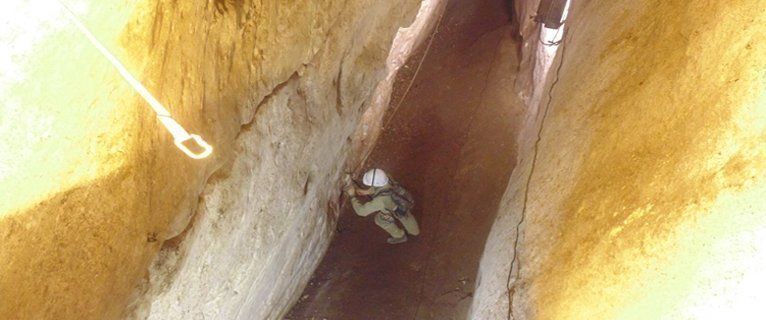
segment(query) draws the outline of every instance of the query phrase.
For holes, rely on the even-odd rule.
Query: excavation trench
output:
[[[485,242],[515,162],[515,141],[522,115],[521,102],[516,100],[513,90],[518,61],[518,43],[514,40],[506,3],[499,0],[481,1],[450,1],[442,19],[430,38],[411,57],[398,76],[388,114],[384,118],[383,133],[363,169],[378,167],[384,169],[414,193],[417,203],[414,213],[421,226],[421,235],[404,244],[392,246],[385,243],[387,234],[374,224],[371,217],[365,219],[355,215],[349,204],[344,205],[334,238],[325,256],[298,302],[286,318],[293,319],[465,319],[472,300],[478,266]]]

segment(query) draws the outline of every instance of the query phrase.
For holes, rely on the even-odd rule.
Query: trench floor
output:
[[[417,202],[414,213],[421,227],[421,235],[403,244],[389,246],[385,241],[388,235],[374,224],[372,216],[364,218],[355,215],[347,203],[338,222],[337,232],[326,254],[298,302],[284,319],[351,319],[355,320],[414,319],[465,319],[472,300],[478,266],[486,238],[515,163],[516,135],[523,112],[513,90],[518,62],[518,44],[513,38],[505,0],[450,1],[428,51],[428,41],[410,59],[397,79],[389,113],[386,117],[384,132],[366,164],[384,169],[414,193]]]

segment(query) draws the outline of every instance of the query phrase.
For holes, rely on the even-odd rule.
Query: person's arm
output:
[[[385,211],[385,205],[381,198],[374,199],[364,204],[355,197],[351,197],[351,202],[354,209],[357,215],[364,217],[369,215],[377,211]]]

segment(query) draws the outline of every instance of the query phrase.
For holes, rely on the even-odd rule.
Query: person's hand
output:
[[[356,194],[356,190],[355,185],[354,185],[350,175],[348,174],[347,173],[344,177],[343,182],[344,180],[344,185],[343,189],[346,194],[351,197],[355,196]]]
[[[345,188],[344,186],[344,191],[349,197],[353,197],[356,196],[356,188],[351,184],[346,184]]]

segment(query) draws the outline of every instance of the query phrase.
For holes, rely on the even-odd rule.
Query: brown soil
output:
[[[403,244],[393,246],[386,243],[387,234],[374,224],[373,219],[356,216],[347,203],[338,224],[338,232],[300,300],[285,319],[464,319],[470,306],[478,266],[486,238],[515,162],[515,139],[522,112],[512,89],[517,65],[517,48],[508,19],[506,4],[503,0],[460,1],[454,0],[449,3],[430,50],[425,51],[426,44],[410,60],[398,79],[384,131],[367,164],[384,169],[414,193],[417,203],[414,212],[421,226],[421,235]],[[410,83],[424,53],[426,57],[411,87]]]

